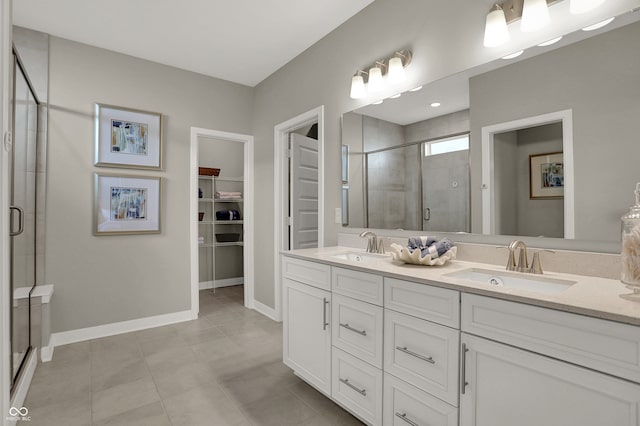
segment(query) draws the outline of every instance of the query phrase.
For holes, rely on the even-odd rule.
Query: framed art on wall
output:
[[[94,178],[94,235],[120,235],[160,233],[161,177],[131,176],[109,175],[95,173]]]
[[[529,156],[530,170],[530,199],[547,199],[562,198],[564,195],[564,175],[563,152],[552,153],[538,154]]]
[[[95,166],[133,168],[157,170],[162,170],[162,114],[100,104],[95,104]]]

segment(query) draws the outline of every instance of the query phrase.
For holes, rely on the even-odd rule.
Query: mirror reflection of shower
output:
[[[442,138],[376,150],[364,154],[366,193],[365,207],[366,226],[371,228],[461,232],[470,232],[470,201],[469,134],[465,133]]]

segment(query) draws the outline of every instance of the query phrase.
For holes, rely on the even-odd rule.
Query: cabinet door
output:
[[[317,288],[288,279],[283,279],[283,293],[283,361],[301,377],[328,396],[331,394],[331,339],[330,312],[331,293]]]
[[[533,353],[480,338],[462,334],[462,357],[465,386],[461,386],[461,426],[601,426],[605,425],[628,426],[640,426],[640,385],[635,384],[600,373]]]

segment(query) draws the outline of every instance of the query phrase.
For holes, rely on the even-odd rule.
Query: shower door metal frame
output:
[[[16,99],[17,71],[19,71],[23,76],[36,105],[36,161],[37,159],[37,150],[39,134],[39,110],[41,105],[33,85],[20,58],[15,46],[13,46],[13,76],[12,100],[10,108],[11,112],[11,124],[12,134],[14,138],[10,161],[11,162],[10,189],[10,210],[20,208],[12,204],[14,197],[13,181],[15,170],[15,131],[16,119],[15,115]],[[31,296],[36,286],[36,232],[37,224],[35,221],[35,213],[37,210],[37,183],[34,186],[34,222],[33,245],[34,249],[33,264],[34,279],[27,299],[28,307],[28,346],[20,365],[14,370],[13,358],[11,359],[10,366],[10,379],[11,377],[10,392],[12,396],[21,377],[26,363],[33,349],[31,342],[32,325],[31,322]],[[13,278],[14,242],[12,237],[18,235],[22,232],[23,223],[20,224],[20,232],[13,235],[13,217],[10,211],[9,217],[10,229],[9,261],[10,267],[10,291],[9,303],[11,303],[10,310],[10,322],[9,326],[10,332],[10,356],[13,357],[13,299],[14,285]],[[24,213],[21,211],[21,223],[24,219]]]

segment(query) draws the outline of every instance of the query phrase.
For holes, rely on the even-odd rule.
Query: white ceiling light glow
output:
[[[570,14],[580,14],[588,12],[594,9],[603,4],[605,0],[570,0]]]
[[[484,46],[489,47],[497,47],[509,41],[510,40],[505,14],[501,6],[496,3],[487,16],[486,21],[484,39]]]
[[[358,70],[352,79],[350,97],[353,99],[361,99],[367,96],[367,92],[379,92],[385,90],[387,84],[397,84],[402,82],[406,79],[404,69],[411,63],[412,57],[412,52],[408,50],[396,51],[392,57],[386,60],[376,61],[368,70],[368,72],[362,70]],[[367,76],[366,83],[363,75]],[[421,87],[413,89],[418,91]],[[384,77],[386,74],[386,83]]]
[[[504,59],[513,59],[518,57],[522,55],[525,52],[522,50],[515,52],[511,54],[507,55],[501,58]]]
[[[593,25],[582,28],[583,31],[593,31],[601,28],[607,25],[612,22],[615,18],[616,17],[612,17],[610,18],[605,20],[597,23]]]
[[[555,38],[542,43],[538,44],[539,47],[544,47],[552,45],[558,42],[562,39],[562,36]]]

